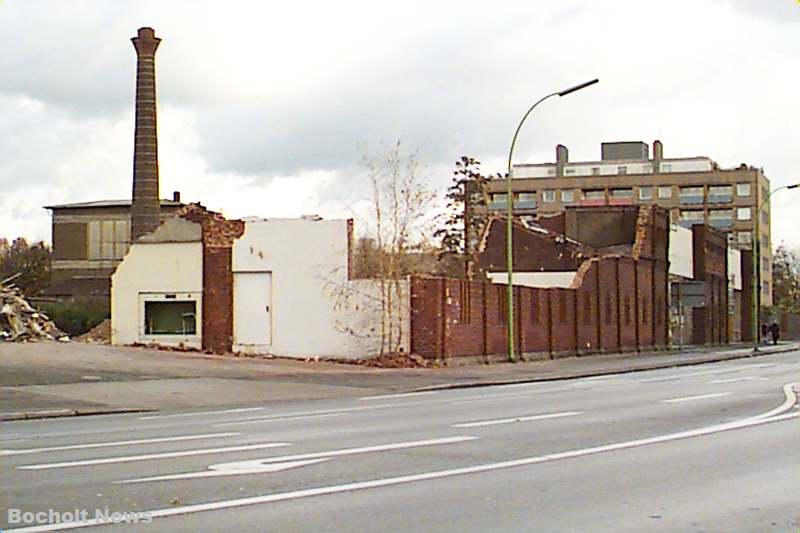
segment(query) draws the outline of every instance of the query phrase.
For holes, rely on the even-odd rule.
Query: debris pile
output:
[[[0,341],[14,341],[39,340],[43,339],[67,341],[70,339],[43,313],[39,312],[24,299],[22,291],[13,285],[0,285]]]
[[[111,338],[111,319],[106,319],[90,330],[72,339],[82,342],[97,344],[110,344]]]

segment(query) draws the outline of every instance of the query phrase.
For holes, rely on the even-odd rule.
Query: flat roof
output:
[[[104,200],[84,202],[73,203],[53,205],[44,206],[45,209],[61,209],[94,208],[127,207],[132,206],[132,200],[128,199],[124,199],[122,200]],[[180,206],[185,205],[181,202],[177,202],[170,199],[160,199],[160,206]]]

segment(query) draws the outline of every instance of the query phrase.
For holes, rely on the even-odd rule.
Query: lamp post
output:
[[[512,278],[513,272],[513,245],[512,241],[513,215],[512,161],[516,140],[523,124],[534,109],[542,102],[554,96],[562,97],[597,83],[599,79],[594,79],[561,91],[549,94],[534,103],[523,116],[517,127],[511,142],[508,159],[507,178],[507,220],[506,233],[507,299],[508,308],[507,313],[508,358],[511,363],[516,361],[514,346],[514,316],[513,307],[514,303]]]
[[[752,265],[754,281],[752,291],[752,323],[753,351],[757,353],[760,340],[760,334],[759,321],[760,323],[761,280],[760,241],[760,225],[761,211],[774,193],[784,189],[793,189],[800,188],[800,183],[796,183],[779,187],[768,192],[762,202],[758,204],[758,184],[756,184],[756,216],[754,228],[753,253]]]

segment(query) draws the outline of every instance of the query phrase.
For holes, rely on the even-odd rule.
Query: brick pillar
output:
[[[137,64],[134,159],[132,207],[131,214],[131,241],[158,228],[160,223],[159,184],[156,118],[155,53],[161,40],[155,37],[153,28],[139,28],[137,37],[131,38],[137,54]]]

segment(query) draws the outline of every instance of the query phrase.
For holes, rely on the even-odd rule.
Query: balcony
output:
[[[683,204],[695,205],[704,203],[704,197],[701,195],[680,195],[680,202]]]
[[[734,200],[732,194],[711,194],[711,192],[708,196],[708,204],[719,204],[730,203]]]

